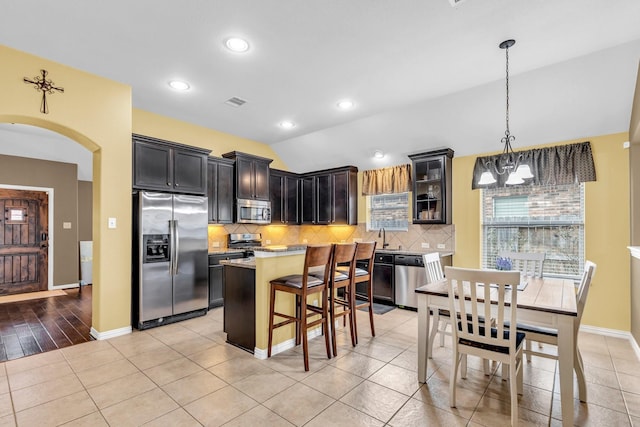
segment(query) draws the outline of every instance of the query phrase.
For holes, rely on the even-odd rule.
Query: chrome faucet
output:
[[[386,241],[386,233],[384,228],[383,227],[379,229],[379,231],[378,238],[382,237],[383,241],[383,243],[382,248],[384,249],[388,247],[389,245]]]

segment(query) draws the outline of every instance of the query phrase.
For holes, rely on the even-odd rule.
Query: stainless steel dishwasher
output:
[[[427,283],[423,259],[421,255],[402,255],[396,254],[394,262],[395,268],[395,301],[396,305],[410,308],[417,309],[417,297],[414,289]]]

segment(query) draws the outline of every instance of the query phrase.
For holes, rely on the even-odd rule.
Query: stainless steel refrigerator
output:
[[[208,306],[207,198],[200,196],[151,192],[138,192],[133,194],[134,228],[134,247],[132,308],[133,326],[142,329],[205,314]]]

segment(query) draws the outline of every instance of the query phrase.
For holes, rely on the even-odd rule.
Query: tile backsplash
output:
[[[249,224],[229,224],[225,225],[209,225],[208,232],[210,249],[217,243],[221,249],[227,246],[227,234],[232,233],[262,233],[263,245],[286,245],[304,243],[314,244],[332,242],[351,242],[355,239],[361,239],[365,241],[378,241],[378,247],[382,248],[382,237],[378,237],[378,231],[367,231],[365,223],[354,226],[326,226],[308,225],[292,226],[272,225],[264,226]],[[386,231],[386,240],[390,248],[397,248],[401,245],[404,250],[424,251],[428,250],[455,251],[455,225],[438,225],[409,224],[409,231]],[[429,248],[423,248],[422,243],[427,243]],[[444,244],[444,248],[437,247]]]

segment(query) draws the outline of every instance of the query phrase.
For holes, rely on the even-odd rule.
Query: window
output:
[[[584,263],[584,184],[572,184],[568,185],[508,187],[482,190],[483,268],[495,268],[495,260],[501,251],[529,252],[545,252],[544,275],[549,276],[575,278],[580,276]]]
[[[408,231],[409,213],[408,214],[409,201],[408,192],[403,193],[399,193],[375,195],[367,196],[367,230],[378,230],[382,228],[392,231]]]

